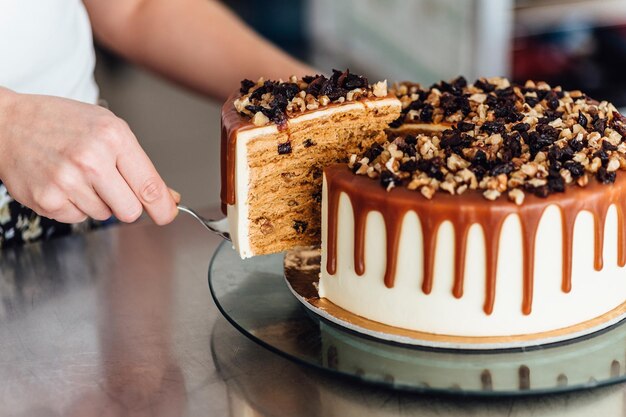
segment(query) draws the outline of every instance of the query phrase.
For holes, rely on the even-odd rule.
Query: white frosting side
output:
[[[322,264],[319,288],[320,296],[353,313],[388,325],[431,333],[462,336],[499,336],[528,334],[559,329],[595,318],[615,308],[626,300],[626,270],[617,266],[617,218],[615,206],[611,206],[606,220],[604,250],[604,267],[601,272],[593,269],[594,234],[592,213],[582,212],[577,218],[574,231],[572,289],[570,293],[562,292],[562,237],[560,211],[556,206],[549,206],[541,217],[537,233],[532,312],[529,316],[522,313],[522,237],[518,215],[510,215],[505,221],[501,232],[494,309],[490,316],[483,311],[485,299],[485,245],[481,227],[476,224],[472,226],[468,237],[463,296],[459,300],[452,295],[454,259],[454,233],[450,222],[443,223],[438,234],[432,292],[427,295],[422,292],[422,235],[417,215],[413,212],[408,212],[403,221],[398,257],[398,264],[394,288],[386,288],[383,279],[386,263],[386,247],[384,223],[380,212],[370,212],[366,222],[365,249],[365,275],[359,276],[355,273],[353,257],[354,239],[354,220],[350,200],[346,194],[341,195],[339,204],[337,274],[331,277],[326,270],[328,213],[326,181],[324,180],[322,216]]]
[[[234,248],[242,258],[249,258],[256,254],[251,250],[249,227],[249,214],[248,200],[250,167],[248,161],[247,146],[249,142],[261,137],[278,133],[278,127],[274,124],[264,126],[237,132],[236,143],[235,172],[235,204],[227,206],[227,213],[231,237]],[[311,120],[324,118],[333,114],[357,111],[365,108],[371,108],[393,106],[400,106],[400,102],[395,97],[370,101],[348,103],[340,106],[333,106],[326,109],[307,113],[289,120],[289,127]]]

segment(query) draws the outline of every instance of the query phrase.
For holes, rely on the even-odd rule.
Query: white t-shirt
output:
[[[0,0],[0,85],[21,93],[32,93],[59,96],[95,104],[98,97],[98,89],[94,79],[95,56],[90,23],[87,13],[81,0]]]

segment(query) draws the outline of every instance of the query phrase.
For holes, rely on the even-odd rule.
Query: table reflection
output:
[[[243,336],[224,319],[218,319],[213,330],[212,347],[216,367],[226,383],[231,417],[339,416],[343,417],[392,416],[493,416],[536,417],[549,416],[578,417],[594,415],[617,417],[626,416],[626,392],[624,386],[620,385],[566,394],[528,397],[482,398],[422,395],[379,388],[298,365],[267,350]]]
[[[172,353],[171,328],[173,293],[173,268],[171,256],[164,256],[173,250],[167,240],[150,238],[141,234],[150,232],[142,230],[118,240],[115,261],[110,266],[109,279],[101,283],[100,296],[98,300],[99,324],[98,335],[101,352],[101,363],[102,381],[99,388],[84,395],[68,409],[68,416],[160,416],[175,417],[183,414],[186,402],[185,381],[177,361]]]
[[[184,377],[176,357],[172,352],[172,327],[174,260],[171,241],[157,237],[158,230],[151,228],[130,228],[122,230],[100,232],[96,235],[77,236],[5,251],[0,259],[0,362],[0,415],[38,417],[58,416],[69,417],[126,417],[161,416],[174,417],[184,415],[187,401]]]

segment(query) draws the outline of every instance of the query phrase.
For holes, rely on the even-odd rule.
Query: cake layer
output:
[[[571,188],[547,200],[531,195],[519,206],[503,200],[487,201],[476,191],[457,196],[442,194],[431,200],[402,187],[387,191],[370,178],[354,175],[346,166],[336,165],[325,169],[322,214],[322,269],[319,287],[320,296],[353,313],[385,324],[418,331],[455,336],[499,336],[532,334],[559,329],[594,319],[621,305],[626,297],[626,250],[623,216],[626,211],[626,178],[618,177],[614,185],[608,186],[594,182],[583,188]]]
[[[348,152],[360,152],[373,144],[384,140],[384,129],[388,123],[398,117],[401,103],[394,97],[388,96],[381,98],[370,98],[339,104],[331,104],[322,109],[304,112],[287,120],[285,126],[270,124],[263,126],[256,126],[236,112],[232,98],[224,106],[222,116],[222,198],[227,210],[233,243],[242,257],[278,252],[298,246],[320,244],[320,215],[322,170],[324,166],[347,159]]]

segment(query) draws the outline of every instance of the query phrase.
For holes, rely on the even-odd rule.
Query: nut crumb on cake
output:
[[[288,119],[300,113],[325,107],[333,103],[340,103],[356,101],[362,98],[380,98],[388,96],[387,81],[382,81],[370,86],[366,77],[351,73],[348,69],[344,71],[334,70],[330,78],[323,75],[305,76],[299,79],[293,75],[288,81],[280,80],[276,81],[260,79],[255,82],[247,79],[241,80],[240,96],[233,102],[238,113],[251,119],[252,123],[257,126],[263,126],[273,122],[280,128],[284,128]]]
[[[455,195],[471,190],[480,191],[486,200],[495,200],[504,196],[517,205],[523,204],[526,192],[542,197],[561,192],[569,185],[587,186],[592,178],[603,184],[613,183],[619,170],[626,170],[626,120],[611,103],[592,100],[580,91],[564,91],[559,87],[553,88],[544,82],[527,81],[525,85],[516,85],[503,78],[482,78],[469,85],[463,76],[449,82],[443,81],[424,90],[419,84],[403,83],[394,85],[392,90],[402,103],[402,115],[389,125],[392,129],[385,144],[375,144],[360,155],[350,155],[349,165],[354,173],[378,179],[386,190],[399,186],[418,191],[429,200],[439,191]],[[393,129],[413,125],[439,125],[444,129],[440,132],[409,134],[394,133]]]

